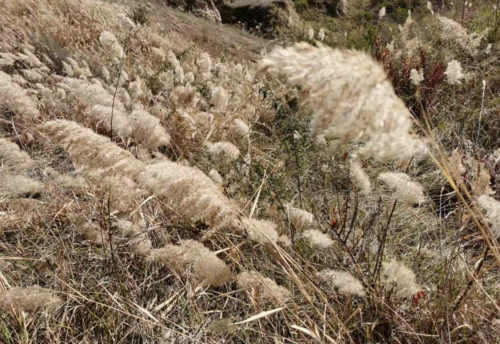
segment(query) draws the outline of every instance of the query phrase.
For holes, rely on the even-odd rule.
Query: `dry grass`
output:
[[[307,63],[300,76],[285,72],[297,87],[288,86],[287,80],[256,69],[261,48],[275,44],[226,26],[218,26],[148,1],[141,26],[132,22],[136,1],[25,0],[0,2],[0,77],[0,159],[0,343],[494,343],[498,341],[500,285],[498,231],[498,117],[499,90],[492,73],[500,69],[497,43],[487,55],[483,39],[476,51],[451,42],[441,55],[438,19],[427,13],[404,26],[410,31],[389,35],[390,20],[378,24],[378,37],[370,48],[385,70],[363,54],[302,45],[313,55],[319,48],[325,61],[342,55],[344,65],[336,71],[348,94],[324,100],[336,81],[320,79],[333,70],[306,73],[316,65],[310,61],[280,59],[279,70]],[[379,161],[358,153],[369,142],[377,143],[377,130],[356,129],[356,136],[337,137],[333,116],[348,116],[350,104],[334,105],[344,99],[381,102],[363,76],[350,83],[349,60],[353,56],[367,63],[366,73],[375,68],[385,91],[404,116],[403,130],[427,145],[428,155],[418,161],[400,153]],[[325,44],[347,45],[357,34],[352,27],[355,17],[332,19],[352,30],[347,37],[327,29]],[[443,67],[454,58],[461,63],[466,76],[461,85],[446,85]],[[312,113],[325,104],[343,112],[321,108],[321,115],[332,135],[326,139],[311,129]],[[359,105],[356,112],[369,128],[380,126],[372,103]],[[106,30],[117,36],[113,46],[101,45],[100,37]],[[424,79],[420,85],[411,84],[411,69],[421,69]],[[478,27],[485,9],[466,12]],[[416,37],[428,44],[415,50]],[[343,133],[352,133],[353,126],[343,127]]]

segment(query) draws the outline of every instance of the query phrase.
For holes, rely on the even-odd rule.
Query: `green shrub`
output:
[[[308,9],[309,5],[308,0],[294,0],[294,4],[297,11],[300,12],[305,10]]]

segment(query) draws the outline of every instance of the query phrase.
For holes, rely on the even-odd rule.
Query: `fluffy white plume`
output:
[[[403,173],[390,172],[381,173],[377,178],[382,181],[394,190],[394,197],[398,199],[403,202],[411,204],[420,204],[425,202],[425,197],[423,192],[423,188],[421,184],[413,181],[411,179],[407,174]]]
[[[223,194],[218,185],[213,182],[210,178],[201,171],[195,168],[181,165],[177,163],[168,161],[158,163],[147,166],[143,172],[138,177],[139,184],[144,186],[152,192],[163,197],[168,201],[170,205],[186,218],[194,222],[200,220],[204,221],[214,228],[219,228],[231,224],[235,218],[237,211],[236,206]]]
[[[459,61],[455,60],[453,60],[448,63],[445,73],[445,74],[447,78],[447,82],[452,85],[454,85],[461,84],[461,80],[464,79],[465,76],[463,72],[462,67]]]
[[[232,276],[230,269],[226,264],[211,251],[199,242],[192,240],[187,240],[178,245],[168,245],[159,249],[153,249],[149,258],[150,260],[162,263],[179,274],[184,275],[190,271],[194,280],[198,283],[209,286],[218,286],[222,285],[230,280]]]
[[[411,115],[401,99],[397,97],[382,67],[369,56],[362,52],[334,49],[324,46],[314,47],[306,43],[299,43],[289,48],[276,48],[260,62],[261,67],[286,76],[291,84],[302,86],[306,95],[306,102],[314,111],[311,127],[316,134],[324,134],[328,137],[337,139],[343,142],[357,142],[365,144],[359,149],[359,154],[381,161],[386,161],[394,159],[405,160],[422,157],[426,152],[426,144],[413,133]]]
[[[14,287],[7,290],[0,290],[0,307],[4,312],[8,312],[12,309],[19,312],[23,311],[32,313],[42,308],[49,309],[55,308],[62,303],[62,300],[54,294],[52,290],[35,286],[25,288],[19,287]]]
[[[417,285],[416,280],[415,274],[408,268],[403,264],[394,260],[389,261],[391,262],[385,262],[382,264],[381,281],[388,290],[394,288],[395,295],[398,297],[410,297],[416,294],[421,288]]]
[[[351,179],[354,185],[358,187],[363,195],[367,195],[371,193],[371,183],[369,177],[362,167],[361,163],[358,159],[354,158],[351,160],[351,164],[350,173]]]
[[[410,79],[413,85],[416,86],[420,85],[421,82],[425,80],[424,79],[423,70],[422,69],[416,70],[417,69],[412,69],[410,73]]]
[[[318,230],[314,229],[309,229],[311,230],[307,230],[302,233],[302,237],[306,239],[309,244],[312,248],[324,249],[332,246],[334,242],[333,241],[328,234],[326,234]]]
[[[324,269],[316,274],[322,280],[330,284],[334,287],[337,288],[340,293],[345,294],[349,294],[356,295],[362,297],[366,295],[365,291],[360,281],[352,276],[349,272],[337,270]]]
[[[276,284],[276,282],[269,278],[265,277],[257,271],[246,271],[239,274],[236,279],[239,287],[241,288],[248,289],[251,296],[258,301],[271,302],[281,304],[285,303],[290,297],[290,293],[287,289]]]
[[[243,227],[246,231],[250,239],[258,243],[264,244],[272,242],[272,243],[276,243],[278,239],[279,235],[276,230],[277,225],[271,221],[263,220],[259,220],[251,218],[243,218],[241,221]]]
[[[0,71],[0,107],[6,108],[22,118],[34,119],[40,115],[35,102],[26,92],[23,88],[13,81],[10,75]]]
[[[47,122],[40,126],[41,131],[48,135],[50,139],[63,147],[69,154],[73,162],[78,166],[88,169],[101,169],[104,174],[120,174],[134,178],[144,170],[144,164],[138,160],[129,152],[120,148],[106,137],[97,134],[91,130],[83,127],[75,122],[64,120],[55,120]]]
[[[122,47],[113,33],[108,31],[105,31],[100,34],[99,39],[104,48],[108,50],[106,51],[114,58],[122,59],[125,55],[124,51]]]
[[[0,138],[0,165],[3,169],[12,170],[17,170],[26,169],[32,167],[34,163],[30,156],[25,152],[20,149],[18,145],[4,138]]]
[[[486,210],[486,216],[491,225],[492,232],[496,239],[500,237],[500,202],[491,197],[486,195],[481,195],[483,196],[478,197],[477,201],[480,207]]]
[[[233,144],[229,142],[225,141],[213,143],[207,143],[208,152],[215,157],[222,156],[230,161],[236,160],[240,154],[240,150]]]
[[[468,34],[466,29],[463,26],[452,19],[445,17],[437,15],[437,18],[440,25],[441,31],[441,36],[443,40],[448,41],[452,41],[459,45],[462,49],[469,53],[473,55],[477,54],[481,41],[486,33],[484,32],[480,34],[476,33]]]
[[[146,147],[153,150],[162,146],[166,146],[170,144],[170,136],[161,124],[159,119],[153,116],[148,112],[144,110],[135,110],[130,115],[130,122],[132,130],[132,135],[138,142],[143,144]]]
[[[294,207],[290,205],[287,205],[286,208],[289,220],[299,232],[313,225],[315,221],[313,214],[309,212],[299,208]]]

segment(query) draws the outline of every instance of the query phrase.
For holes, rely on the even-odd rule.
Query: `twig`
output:
[[[483,256],[480,261],[476,268],[476,269],[472,277],[469,281],[465,289],[461,295],[458,298],[452,310],[452,314],[456,312],[460,306],[460,305],[465,298],[468,292],[471,288],[474,282],[474,281],[479,274],[485,260],[487,256],[489,250],[489,246],[486,246],[484,251]]]
[[[377,207],[375,211],[371,214],[367,224],[362,226],[363,236],[363,240],[360,240],[359,243],[366,242],[366,236],[367,230],[374,227],[374,224],[377,218],[380,213],[381,205],[382,201],[381,197],[379,197],[377,203]],[[353,249],[357,248],[357,246],[354,246]]]
[[[352,217],[350,227],[348,232],[345,236],[344,239],[344,241],[346,244],[349,237],[354,229],[355,223],[357,218],[359,206],[359,200],[358,195],[356,192],[354,208],[354,212]]]
[[[379,246],[377,254],[376,263],[373,273],[372,278],[373,282],[376,282],[379,276],[380,269],[386,242],[387,238],[387,235],[389,228],[395,209],[397,205],[397,199],[395,199],[392,206],[391,212],[390,212],[388,220],[385,227],[384,228],[382,241],[383,242],[379,243]],[[409,173],[408,172],[410,168],[413,158],[411,158],[405,170],[405,173]]]
[[[113,123],[114,113],[115,101],[120,82],[121,77],[123,68],[125,63],[125,58],[123,58],[122,63],[120,67],[118,77],[116,82],[115,89],[113,96],[111,113],[110,126],[110,137],[112,141],[113,139]]]
[[[122,72],[123,71],[127,56],[129,40],[130,36],[128,36],[125,47],[125,57],[122,59],[118,75],[117,82],[116,80],[115,90],[113,96],[111,113],[110,126],[110,137],[112,141],[113,139],[113,123],[114,113],[115,101],[120,83]]]
[[[107,222],[108,238],[110,250],[110,253],[113,266],[113,271],[115,271],[116,267],[117,267],[113,243],[112,223],[111,218],[111,197],[112,196],[108,195],[107,202]]]
[[[384,228],[381,242],[379,243],[379,247],[377,253],[377,258],[375,266],[372,277],[372,281],[375,282],[378,278],[380,268],[385,247],[385,243],[387,239],[387,234],[389,230],[390,224],[397,204],[397,200],[394,200],[390,214],[387,222]]]
[[[293,141],[295,160],[297,168],[297,172],[296,176],[297,180],[297,184],[299,195],[299,200],[301,208],[305,207],[303,205],[301,182],[300,175],[301,168],[299,158],[296,141],[295,137],[294,136],[292,141]]]
[[[249,218],[252,218],[253,216],[258,203],[263,186],[266,180],[267,174],[267,170],[264,171],[264,175],[262,178],[261,183],[258,189],[258,191],[252,206],[249,216]]]

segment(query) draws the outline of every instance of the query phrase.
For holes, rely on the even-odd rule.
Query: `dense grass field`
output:
[[[336,1],[255,2],[267,12],[263,23],[234,21],[218,23],[214,14],[157,0],[0,0],[0,343],[499,343],[500,327],[500,14],[499,1],[346,0]]]

